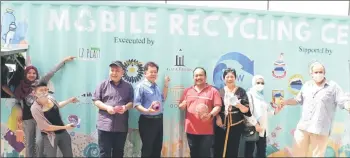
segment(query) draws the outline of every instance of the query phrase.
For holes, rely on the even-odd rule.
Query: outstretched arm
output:
[[[336,85],[335,88],[335,98],[337,106],[341,109],[344,109],[350,111],[350,107],[347,106],[348,103],[350,103],[350,96],[346,95],[343,91],[341,87],[338,85]]]
[[[66,62],[72,61],[75,57],[69,56],[65,58],[57,65],[49,72],[43,76],[40,80],[45,82],[47,83],[54,75],[54,74],[64,66]]]
[[[300,91],[295,97],[290,99],[284,100],[281,101],[281,105],[280,109],[281,108],[286,105],[292,105],[303,104],[304,100],[303,94],[304,88],[304,86],[303,86]]]
[[[78,102],[78,99],[75,97],[71,97],[73,98],[70,98],[64,101],[59,102],[59,106],[58,104],[59,108],[62,108],[66,105],[70,103],[74,103]]]

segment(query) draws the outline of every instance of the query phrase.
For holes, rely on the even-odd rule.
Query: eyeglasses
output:
[[[258,82],[255,84],[259,84],[264,85],[264,82]]]

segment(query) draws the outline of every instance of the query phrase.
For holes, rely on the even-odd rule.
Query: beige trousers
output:
[[[292,154],[294,157],[324,157],[325,152],[327,147],[328,141],[328,136],[325,136],[311,133],[301,130],[296,129],[294,133],[294,145],[293,149]]]

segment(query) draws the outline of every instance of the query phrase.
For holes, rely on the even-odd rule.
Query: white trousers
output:
[[[328,136],[325,136],[311,133],[301,130],[296,129],[294,133],[294,144],[292,154],[295,157],[324,157],[328,142]]]

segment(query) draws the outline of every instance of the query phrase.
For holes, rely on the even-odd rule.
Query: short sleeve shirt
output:
[[[105,104],[115,107],[116,106],[121,106],[133,101],[134,98],[133,89],[132,85],[122,80],[120,80],[120,84],[116,85],[109,79],[104,81],[99,85],[98,85],[93,95],[93,101],[99,100]],[[97,129],[104,131],[115,132],[127,132],[128,128],[128,111],[122,114],[116,114],[110,115],[107,111],[103,110],[99,110],[98,118],[97,123]]]
[[[188,88],[184,90],[184,92],[180,100],[180,102],[186,100],[188,105],[186,112],[185,121],[185,129],[186,133],[198,135],[212,135],[214,134],[213,125],[213,120],[203,121],[199,118],[198,114],[198,110],[201,106],[206,105],[208,109],[208,112],[212,111],[212,109],[216,106],[222,106],[222,102],[218,90],[213,87],[214,86],[208,85],[202,90],[203,91],[197,92],[194,87],[194,86]]]

